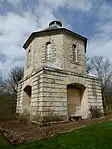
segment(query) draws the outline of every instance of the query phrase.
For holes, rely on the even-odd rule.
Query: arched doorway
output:
[[[74,83],[72,84],[68,84],[67,87],[67,99],[68,113],[68,117],[81,116],[81,104],[83,96],[85,90],[85,86],[84,86],[81,84]]]
[[[24,89],[23,100],[23,113],[25,114],[29,114],[30,112],[30,107],[31,99],[32,87],[28,85],[28,87],[27,85]]]

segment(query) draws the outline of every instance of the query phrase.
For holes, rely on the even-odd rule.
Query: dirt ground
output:
[[[92,123],[97,123],[107,121],[111,120],[110,119],[110,117],[106,117],[106,118],[95,119],[87,120],[83,120],[71,122],[64,123],[58,124],[53,124],[41,127],[37,124],[35,124],[27,123],[26,121],[10,120],[4,120],[0,121],[0,130],[3,135],[13,144],[19,144],[24,142],[38,140],[43,139],[62,132],[69,131],[76,128],[76,129]]]

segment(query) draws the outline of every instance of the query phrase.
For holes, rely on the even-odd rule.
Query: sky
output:
[[[112,61],[112,0],[0,0],[0,69],[5,76],[10,69],[16,66],[23,66],[24,64],[25,51],[22,47],[26,40],[33,31],[38,31],[47,27],[49,23],[53,20],[60,20],[63,24],[63,26],[75,32],[84,36],[88,39],[87,50],[87,55],[91,57],[96,55],[100,56],[104,56]]]

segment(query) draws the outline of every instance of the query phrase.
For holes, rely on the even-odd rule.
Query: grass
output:
[[[1,133],[0,135],[0,149],[7,149],[12,147],[4,137]]]
[[[3,142],[4,140],[4,145],[0,146],[0,148],[4,149],[8,148],[9,149],[112,149],[112,124],[111,122],[108,122],[104,123],[91,125],[81,129],[64,134],[61,134],[45,140],[37,141],[30,143],[22,145],[16,146],[17,147],[12,147],[8,144],[6,142],[2,136],[0,136],[0,142]]]

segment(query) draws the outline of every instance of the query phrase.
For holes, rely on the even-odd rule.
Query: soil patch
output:
[[[10,120],[5,120],[0,121],[0,130],[3,135],[13,144],[19,144],[24,143],[29,141],[40,140],[46,138],[47,138],[54,135],[58,133],[68,132],[74,129],[77,129],[93,123],[99,123],[109,121],[112,117],[107,117],[103,118],[87,120],[82,120],[75,122],[70,122],[57,124],[53,124],[41,127],[37,124],[33,124],[25,122],[26,121]]]

